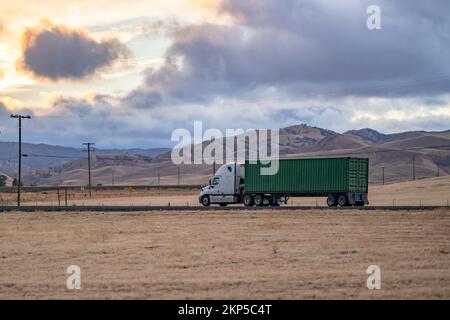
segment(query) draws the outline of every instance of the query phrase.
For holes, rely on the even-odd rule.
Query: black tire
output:
[[[337,201],[336,198],[333,194],[329,194],[327,200],[327,205],[330,207],[334,207],[337,205]]]
[[[340,207],[344,207],[348,205],[348,199],[346,195],[340,195],[338,198],[338,204]]]
[[[254,202],[255,206],[263,206],[264,202],[264,197],[261,195],[258,194],[254,196]]]
[[[280,199],[278,197],[274,196],[272,197],[271,197],[269,202],[270,204],[270,206],[280,206]]]
[[[253,201],[253,197],[249,194],[245,194],[243,198],[243,202],[245,206],[249,207],[253,206],[254,202]]]
[[[207,195],[206,195],[202,197],[201,200],[202,205],[206,207],[210,206],[211,202],[210,201],[210,197]]]
[[[362,201],[357,201],[359,202],[355,202],[355,206],[361,206],[361,207],[365,205],[366,204]]]
[[[270,206],[277,207],[281,206],[280,205],[280,203],[276,202],[275,203],[271,203]]]
[[[227,203],[220,203],[219,205],[222,207],[226,207],[227,205]]]

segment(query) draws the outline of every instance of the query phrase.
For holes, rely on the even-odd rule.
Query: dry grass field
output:
[[[383,186],[381,185],[373,185],[369,187],[369,200],[371,205],[378,205],[399,206],[412,205],[416,206],[423,205],[434,205],[445,206],[450,204],[450,176],[444,176],[433,178],[388,184]],[[94,191],[91,199],[87,194],[87,190],[75,189],[70,189],[68,199],[68,205],[155,205],[164,206],[168,205],[195,206],[199,206],[198,197],[199,190],[152,189],[148,190],[128,190],[125,186],[123,190],[113,191]],[[49,191],[37,193],[23,193],[22,200],[25,205],[58,205],[58,196],[56,191]],[[326,206],[326,198],[291,198],[288,205],[313,205]],[[0,204],[10,204],[14,205],[16,200],[16,195],[12,193],[8,194],[4,193],[0,195]],[[64,198],[63,189],[60,192],[60,203],[64,205]]]
[[[117,299],[183,299],[188,298],[225,299],[258,299],[337,298],[378,299],[383,298],[450,299],[450,212],[445,209],[433,211],[410,212],[356,211],[338,211],[322,210],[279,212],[274,211],[160,212],[122,213],[45,213],[0,213],[0,299],[20,298]],[[81,267],[81,290],[66,289],[66,268],[72,264]],[[371,263],[381,267],[381,290],[368,290],[366,269]]]

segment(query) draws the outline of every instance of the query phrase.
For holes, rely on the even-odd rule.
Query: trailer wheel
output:
[[[327,205],[330,207],[335,207],[337,204],[336,198],[333,194],[329,194],[327,200]]]
[[[357,201],[359,202],[355,202],[355,206],[363,206],[366,204],[362,201]]]
[[[256,196],[255,194],[254,201],[255,205],[258,206],[263,206],[264,200],[263,196],[258,194]]]
[[[202,205],[206,207],[210,206],[211,202],[210,203],[210,199],[208,195],[206,195],[202,197],[201,200]]]
[[[276,196],[272,196],[270,199],[270,206],[280,206],[280,199]]]
[[[346,195],[340,195],[338,198],[338,202],[339,206],[343,207],[348,205],[348,199]]]
[[[243,198],[243,202],[245,206],[249,207],[253,206],[253,197],[249,194],[245,194]]]

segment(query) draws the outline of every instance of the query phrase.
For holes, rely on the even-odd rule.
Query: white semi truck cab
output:
[[[211,204],[219,204],[222,206],[232,203],[240,203],[244,189],[245,165],[234,162],[222,165],[216,172],[209,185],[202,187],[199,197],[199,201],[202,205],[207,206]]]

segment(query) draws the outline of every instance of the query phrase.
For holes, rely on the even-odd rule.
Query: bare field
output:
[[[198,197],[199,190],[161,189],[138,190],[128,189],[125,186],[123,190],[94,190],[91,199],[85,190],[70,189],[68,196],[68,205],[150,205],[164,206],[168,205],[191,206],[199,206]],[[383,185],[371,185],[369,188],[369,197],[370,205],[401,206],[412,206],[429,205],[448,206],[450,203],[450,176],[432,178]],[[56,191],[51,191],[35,193],[24,193],[22,197],[23,204],[28,205],[56,205],[65,203],[64,195],[64,191],[61,189],[59,199]],[[326,198],[290,198],[288,205],[304,205],[315,206],[313,205],[326,206]],[[8,205],[14,205],[17,197],[14,193],[6,194],[0,194],[0,204]]]
[[[13,212],[0,214],[0,299],[28,298],[173,299],[195,298],[204,299],[263,299],[340,298],[374,299],[379,298],[450,299],[450,211],[442,209],[428,212],[338,211],[324,210],[281,212],[267,211],[209,212],[93,213],[23,213]],[[66,268],[71,265],[79,265],[81,269],[81,290],[66,290]],[[381,267],[381,290],[368,290],[366,269],[371,263]]]

